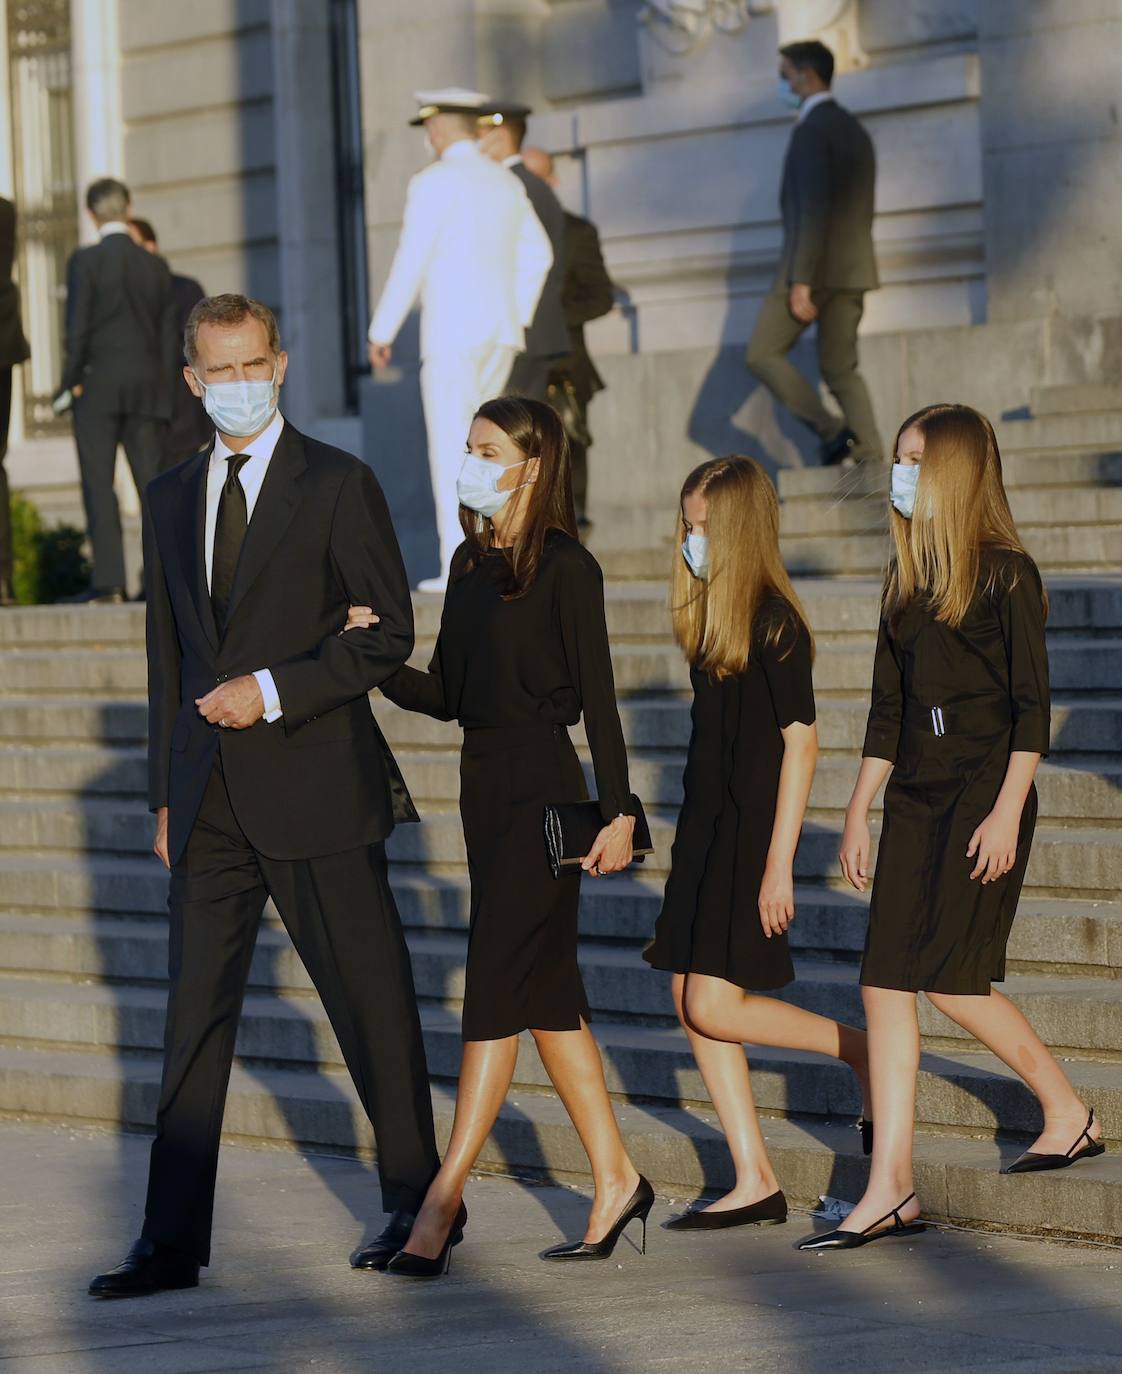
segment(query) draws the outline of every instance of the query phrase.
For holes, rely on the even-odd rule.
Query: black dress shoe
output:
[[[751,1225],[774,1225],[786,1222],[788,1214],[786,1199],[781,1189],[759,1201],[743,1207],[718,1211],[712,1210],[692,1209],[666,1222],[663,1229],[676,1231],[695,1230],[716,1230]]]
[[[89,1295],[101,1298],[126,1298],[150,1295],[162,1291],[198,1287],[200,1265],[180,1252],[165,1247],[142,1237],[133,1245],[124,1261],[115,1268],[94,1278],[88,1288]]]
[[[838,465],[851,455],[858,442],[858,436],[850,428],[845,428],[835,437],[821,446],[821,460],[824,465]]]
[[[1094,1120],[1094,1109],[1091,1108],[1086,1127],[1066,1153],[1062,1155],[1027,1151],[1000,1172],[1007,1174],[1013,1174],[1048,1171],[1066,1168],[1082,1160],[1100,1156],[1105,1153],[1107,1147],[1090,1135],[1090,1128]]]
[[[109,605],[124,604],[128,599],[126,590],[122,587],[102,588],[96,588],[90,587],[79,593],[67,597],[61,598],[59,604],[82,605]]]
[[[353,1268],[362,1270],[385,1271],[391,1259],[402,1250],[408,1239],[416,1219],[416,1214],[405,1210],[398,1210],[393,1213],[382,1233],[370,1243],[356,1250],[350,1257],[350,1263]],[[463,1240],[463,1230],[467,1220],[467,1209],[462,1205],[449,1240],[453,1246]]]
[[[922,1233],[927,1229],[926,1224],[919,1219],[905,1224],[899,1214],[901,1209],[916,1196],[914,1191],[890,1212],[859,1232],[837,1229],[828,1233],[808,1237],[798,1243],[799,1250],[833,1250],[857,1248],[890,1236],[913,1235]],[[883,1223],[890,1220],[894,1223],[886,1228]]]

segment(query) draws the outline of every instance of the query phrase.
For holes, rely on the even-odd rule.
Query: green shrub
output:
[[[13,582],[16,599],[22,604],[40,604],[52,602],[81,591],[90,584],[90,567],[82,551],[85,534],[71,526],[45,527],[38,509],[22,495],[14,494],[11,503],[13,554]]]

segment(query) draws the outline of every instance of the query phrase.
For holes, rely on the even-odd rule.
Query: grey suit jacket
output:
[[[562,300],[565,254],[565,225],[564,212],[557,198],[547,183],[518,162],[509,169],[523,184],[533,207],[549,238],[553,251],[553,261],[545,280],[534,317],[526,332],[525,354],[535,357],[560,357],[569,354],[570,341]]]
[[[870,290],[879,285],[872,239],[876,158],[871,140],[859,120],[831,99],[816,106],[794,127],[788,147],[783,170],[780,198],[784,241],[779,280],[782,284],[805,283],[816,289]]]

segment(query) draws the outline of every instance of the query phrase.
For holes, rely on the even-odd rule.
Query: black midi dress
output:
[[[684,776],[684,794],[661,912],[644,957],[655,968],[684,974],[691,972],[719,977],[748,991],[781,989],[795,978],[786,933],[765,937],[758,909],[758,898],[772,836],[784,746],[781,731],[794,722],[815,723],[810,636],[784,599],[770,596],[756,614],[747,670],[722,680],[695,669],[690,672],[694,693],[691,734]],[[782,630],[776,643],[767,643],[769,628],[778,623]]]
[[[380,688],[397,705],[442,719],[457,719],[463,728],[460,804],[471,885],[469,939],[462,1021],[464,1040],[502,1039],[526,1029],[577,1030],[590,1014],[576,955],[580,868],[555,880],[548,863],[544,835],[545,804],[586,799],[585,777],[566,729],[584,717],[604,823],[632,810],[624,741],[617,708],[606,623],[601,569],[591,554],[562,531],[549,532],[536,580],[524,598],[503,600],[510,570],[502,552],[489,553],[468,573],[464,546],[454,558],[436,649],[427,673],[405,666]]]
[[[1031,558],[1011,551],[991,551],[984,557],[978,592],[962,624],[955,630],[936,620],[926,597],[914,598],[893,626],[881,621],[864,755],[889,760],[895,765],[885,791],[883,819],[860,982],[867,986],[968,995],[987,995],[991,982],[1004,979],[1006,946],[1028,862],[1038,808],[1034,785],[1023,807],[1014,868],[990,884],[969,877],[977,861],[966,856],[972,833],[994,807],[1013,751],[1047,754],[1050,724],[1049,680],[1040,576]]]

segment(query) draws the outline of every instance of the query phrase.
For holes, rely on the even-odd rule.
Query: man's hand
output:
[[[156,813],[156,834],[153,849],[154,854],[158,857],[165,867],[170,869],[170,864],[168,846],[168,819],[169,813],[167,805],[159,808]]]
[[[234,729],[245,729],[252,725],[264,715],[264,701],[257,680],[251,673],[221,684],[203,697],[196,699],[196,705],[201,716],[211,724]]]
[[[388,366],[392,358],[392,347],[388,344],[381,344],[370,342],[368,346],[368,355],[371,366],[376,371],[380,371]]]
[[[792,283],[789,289],[788,306],[790,314],[801,323],[810,324],[817,318],[818,312],[811,298],[811,286],[804,283]]]

